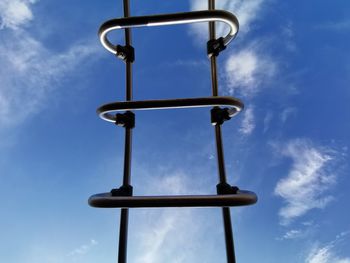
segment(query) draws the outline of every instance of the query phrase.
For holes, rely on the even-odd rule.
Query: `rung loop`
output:
[[[244,206],[256,203],[257,197],[255,193],[249,191],[239,190],[235,194],[213,195],[189,195],[167,196],[114,196],[110,193],[105,193],[93,195],[89,199],[89,206],[103,208],[147,208],[154,207],[152,208],[179,207],[223,207]]]
[[[120,111],[141,110],[163,109],[182,108],[209,107],[213,107],[217,106],[228,107],[228,108],[224,110],[228,112],[229,117],[233,117],[238,113],[244,108],[244,104],[238,99],[232,97],[220,96],[215,97],[192,98],[176,99],[156,100],[136,101],[132,101],[114,102],[104,105],[97,109],[98,115],[103,119],[110,122],[115,122],[116,118],[115,113]]]

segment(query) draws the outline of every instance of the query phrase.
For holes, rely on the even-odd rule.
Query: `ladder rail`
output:
[[[129,208],[122,208],[120,212],[119,240],[118,245],[118,263],[127,263],[127,249],[129,217]],[[123,186],[126,187],[130,186],[131,180],[131,172],[132,150],[132,138],[133,132],[131,127],[125,127],[124,157],[123,178]],[[133,95],[132,83],[133,78],[132,61],[126,61],[125,66],[126,87],[125,91],[126,101],[132,101]],[[123,5],[124,17],[130,17],[130,4],[129,0],[123,0]],[[125,45],[130,46],[132,41],[131,36],[131,29],[125,28]]]
[[[126,97],[125,101],[107,103],[97,109],[97,113],[102,119],[116,124],[125,128],[123,184],[120,188],[112,189],[111,192],[92,195],[88,201],[90,206],[101,208],[121,208],[118,255],[118,263],[127,263],[127,250],[128,228],[129,208],[147,208],[152,207],[156,208],[171,207],[221,207],[222,211],[225,239],[227,263],[236,263],[232,226],[231,220],[230,207],[251,205],[257,202],[257,197],[255,193],[240,189],[227,183],[225,167],[221,125],[226,121],[240,112],[244,108],[244,104],[238,99],[226,96],[218,96],[218,84],[217,57],[235,37],[239,29],[239,24],[235,15],[227,11],[215,9],[215,0],[208,0],[208,10],[130,17],[130,0],[123,0],[124,17],[109,20],[101,25],[98,32],[101,43],[109,51],[125,61],[126,67]],[[211,122],[215,129],[215,136],[219,181],[216,195],[179,195],[157,196],[133,196],[131,182],[132,136],[132,130],[135,125],[135,114],[131,111],[138,110],[144,110],[186,108],[193,108],[196,107],[213,107],[211,111]],[[131,42],[131,29],[136,27],[157,26],[164,26],[193,23],[208,22],[209,28],[209,40],[207,44],[207,54],[210,60],[212,97],[149,100],[139,101],[133,101],[132,78],[133,72],[132,67],[135,57],[134,49]],[[124,29],[125,37],[125,46],[113,45],[108,38],[110,31]],[[229,30],[226,35],[216,38],[215,22],[223,22],[229,26]],[[121,111],[126,112],[120,115]]]
[[[226,253],[227,261],[229,263],[236,263],[234,242],[233,235],[231,217],[230,211],[229,207],[223,207],[222,210],[225,238]],[[217,156],[218,173],[219,179],[219,184],[227,184],[227,180],[225,168],[224,154],[221,128],[221,124],[217,123],[215,126],[215,137]],[[212,97],[217,97],[218,96],[217,57],[218,53],[215,55],[210,56],[210,62],[212,89]],[[209,22],[209,41],[214,41],[216,38],[216,31],[215,22]],[[215,0],[208,0],[208,10],[213,11],[215,10]]]

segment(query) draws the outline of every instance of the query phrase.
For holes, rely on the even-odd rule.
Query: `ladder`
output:
[[[229,120],[243,109],[244,105],[239,99],[231,97],[218,95],[217,66],[217,57],[235,37],[238,31],[239,25],[237,18],[230,12],[215,9],[215,0],[208,0],[208,10],[146,16],[130,16],[130,9],[129,0],[123,0],[124,17],[108,20],[99,27],[99,35],[102,45],[109,51],[125,62],[126,68],[126,100],[121,102],[114,102],[103,105],[97,109],[97,113],[104,120],[125,128],[125,134],[123,182],[119,188],[113,189],[109,192],[92,195],[88,201],[90,206],[102,208],[121,208],[118,256],[118,263],[127,263],[128,212],[130,208],[142,208],[183,207],[221,207],[222,211],[225,237],[227,263],[236,263],[230,211],[230,207],[250,205],[257,202],[257,197],[255,193],[240,189],[227,183],[225,167],[221,128],[224,122]],[[211,122],[215,129],[219,182],[216,186],[217,190],[217,195],[176,195],[154,196],[134,196],[132,186],[130,182],[131,176],[131,161],[132,131],[135,126],[135,110],[153,110],[181,108],[190,108],[192,107],[211,107]],[[179,24],[196,23],[200,22],[209,22],[209,40],[207,44],[207,53],[211,63],[212,97],[132,101],[132,66],[135,60],[134,49],[131,42],[131,29],[136,27],[157,26],[165,26]],[[108,32],[121,29],[125,30],[125,45],[115,45],[108,40]],[[215,30],[215,22],[224,22],[229,28],[229,32],[225,35],[217,38]]]

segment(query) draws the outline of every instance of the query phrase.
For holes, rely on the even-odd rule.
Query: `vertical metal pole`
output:
[[[128,228],[128,224],[129,210],[125,208],[121,208],[120,225],[119,238],[118,259],[118,263],[127,263],[127,246]],[[125,139],[124,162],[123,186],[130,186],[131,162],[132,135],[132,128],[125,128]],[[126,61],[126,100],[131,102],[132,98],[132,62]],[[129,0],[123,0],[124,17],[130,17],[130,11]],[[131,45],[131,29],[125,29],[125,42],[126,46]]]
[[[126,64],[126,100],[128,101],[132,100],[132,62],[127,61]],[[126,46],[130,46],[132,43],[131,33],[131,29],[127,28],[125,30],[125,42]],[[130,7],[129,0],[123,0],[124,12],[124,17],[129,17],[130,15]]]
[[[223,207],[222,210],[224,227],[226,248],[227,260],[228,263],[236,263],[234,247],[230,209],[227,207]],[[222,138],[221,126],[217,124],[215,127],[215,134],[217,153],[218,170],[219,174],[219,179],[220,183],[227,183],[225,168],[223,147]],[[210,59],[211,65],[212,92],[212,96],[218,96],[218,88],[217,69],[217,65],[216,56],[212,55]],[[209,36],[210,40],[216,39],[215,22],[209,22]],[[208,0],[208,6],[209,10],[215,10],[215,0]]]
[[[125,147],[124,170],[123,185],[128,186],[130,183],[131,161],[131,157],[132,135],[132,129],[130,128],[125,128]],[[128,61],[126,61],[126,101],[131,101],[132,99],[132,62]],[[125,42],[126,46],[130,46],[131,44],[131,31],[128,27],[126,30],[125,28]],[[129,0],[123,0],[124,6],[124,17],[128,17],[130,16],[129,5]]]
[[[123,208],[121,209],[120,222],[119,243],[118,252],[118,263],[126,263],[127,261],[127,246],[128,226],[128,220],[129,212],[127,208]]]

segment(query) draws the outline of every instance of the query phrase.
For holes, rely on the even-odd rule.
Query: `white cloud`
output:
[[[146,190],[146,194],[158,195],[167,194],[179,195],[188,193],[189,188],[185,185],[190,185],[186,177],[188,177],[183,172],[179,171],[175,171],[171,172],[166,169],[167,171],[167,176],[161,177],[163,176],[156,176],[152,175],[153,179],[154,180],[147,182],[150,183],[145,186]]]
[[[310,221],[306,222],[302,222],[298,228],[297,229],[293,228],[288,229],[282,236],[277,238],[277,240],[285,240],[306,239],[311,236],[316,232],[319,227],[319,225],[318,224],[313,222],[314,221]]]
[[[139,241],[137,245],[140,250],[135,255],[133,261],[138,263],[177,262],[188,262],[188,258],[194,256],[191,255],[191,251],[185,248],[184,240],[193,244],[196,244],[195,240],[196,236],[195,234],[198,230],[198,226],[193,225],[194,216],[192,211],[188,209],[184,210],[176,209],[167,210],[160,213],[156,211],[150,211],[144,214],[154,222],[143,223],[143,227],[137,239]],[[180,246],[183,253],[173,253],[179,250]]]
[[[156,209],[147,209],[135,211],[133,218],[143,219],[132,222],[130,228],[130,240],[138,240],[130,247],[129,254],[129,262],[142,263],[162,263],[213,262],[217,256],[218,251],[224,252],[224,242],[223,229],[221,215],[216,209],[180,208],[158,208]],[[195,179],[194,174],[175,169],[171,166],[165,167],[157,167],[155,170],[141,169],[144,176],[140,182],[142,185],[142,195],[169,195],[192,194],[204,194],[208,189],[203,189],[203,185]],[[191,171],[194,169],[183,169]]]
[[[331,164],[333,159],[329,154],[330,150],[315,147],[307,140],[298,139],[289,142],[280,153],[292,159],[292,167],[288,174],[288,176],[279,180],[275,188],[275,194],[283,198],[285,202],[285,206],[280,209],[279,214],[280,215],[282,224],[288,224],[294,219],[303,215],[313,208],[323,208],[334,198],[330,195],[326,195],[326,191],[335,183],[335,175],[330,173],[327,168]]]
[[[262,55],[257,47],[251,46],[250,47],[243,49],[238,52],[233,54],[227,59],[225,67],[225,75],[228,92],[231,94],[239,93],[240,95],[247,96],[252,96],[256,94],[259,90],[260,85],[274,76],[276,67],[275,62],[267,56]]]
[[[349,20],[335,21],[326,23],[318,25],[317,26],[318,29],[327,30],[341,31],[346,32],[350,29],[350,20],[348,19]]]
[[[293,107],[290,107],[286,108],[281,112],[280,117],[282,122],[285,123],[288,119],[291,116],[296,115],[297,111],[297,109]]]
[[[20,123],[29,116],[38,112],[46,105],[51,103],[46,101],[50,94],[59,87],[60,83],[76,73],[75,69],[80,65],[88,58],[95,57],[91,55],[96,52],[95,48],[91,44],[87,43],[82,44],[76,43],[65,51],[60,53],[52,51],[41,42],[34,38],[28,31],[23,29],[24,25],[34,17],[29,6],[36,1],[5,0],[0,3],[1,27],[10,29],[2,32],[4,36],[0,40],[0,63],[2,66],[0,73],[1,84],[0,85],[0,123],[2,128],[11,126]]]
[[[337,256],[335,250],[337,243],[343,239],[350,232],[342,232],[341,234],[337,235],[336,239],[333,241],[323,246],[315,245],[313,247],[308,254],[306,258],[305,263],[350,263],[350,258],[348,257],[345,258]]]
[[[17,29],[19,26],[23,26],[24,25],[33,19],[33,15],[30,6],[36,2],[35,0],[2,0],[0,3],[0,29],[5,28]]]
[[[94,48],[88,45],[77,45],[72,47],[65,52],[59,53],[52,52],[41,43],[33,38],[27,33],[23,31],[19,33],[10,33],[8,38],[0,40],[0,64],[3,65],[0,75],[2,81],[0,89],[0,122],[2,127],[16,124],[24,120],[30,115],[38,112],[44,105],[48,104],[46,101],[47,96],[58,87],[61,82],[67,79],[76,68],[95,52]]]
[[[248,135],[252,133],[255,127],[253,108],[251,107],[249,108],[243,112],[243,119],[241,123],[241,126],[239,130],[242,133],[246,135]]]
[[[306,222],[302,222],[302,225],[306,226],[310,226],[314,225],[314,222],[312,221],[304,221]]]
[[[195,241],[200,230],[197,218],[197,224],[193,224],[194,220],[193,209],[179,209],[174,208],[168,209],[147,210],[143,211],[143,217],[148,219],[138,223],[137,227],[139,228],[136,232],[138,243],[133,249],[138,251],[134,253],[130,253],[133,262],[142,263],[174,262],[178,263],[183,262],[189,262],[193,255],[191,248],[195,247],[197,243]],[[154,176],[145,187],[146,194],[159,195],[163,194],[172,195],[184,194],[189,193],[190,181],[184,173],[177,171],[172,173],[168,173],[166,177]],[[174,251],[178,251],[181,246],[181,253],[174,253]],[[185,239],[187,244],[191,244],[185,246],[184,241]]]
[[[265,116],[264,120],[263,121],[264,126],[263,131],[264,133],[268,131],[270,124],[273,118],[273,113],[270,111],[268,111]]]
[[[221,9],[229,11],[234,13],[237,17],[239,21],[240,25],[240,33],[245,33],[249,32],[251,28],[254,21],[258,18],[258,14],[261,9],[264,0],[252,0],[248,1],[240,0],[235,1],[225,0],[216,0],[216,9]],[[208,38],[208,28],[207,24],[199,23],[201,24],[193,24],[191,28],[193,33],[198,37],[203,40]],[[199,0],[191,0],[191,10],[204,10],[208,9],[207,1]],[[224,34],[227,30],[225,26],[221,23],[217,23],[217,34],[220,35]]]
[[[282,239],[295,239],[299,238],[303,236],[303,232],[301,230],[293,229],[288,231],[283,235]]]
[[[87,244],[82,245],[75,249],[71,251],[68,255],[68,256],[75,257],[73,256],[83,255],[87,254],[92,248],[98,244],[97,240],[91,239],[89,243]]]
[[[229,80],[229,85],[232,86],[236,85],[239,86],[248,86],[254,88],[255,84],[255,80],[254,76],[257,70],[259,61],[255,53],[249,50],[243,50],[236,54],[231,56],[228,60],[226,64],[226,72],[228,76]]]
[[[287,50],[293,52],[297,50],[297,48],[294,39],[295,34],[293,24],[294,23],[290,22],[288,23],[282,27],[282,36],[284,37],[285,41],[285,46]]]
[[[350,258],[340,258],[334,255],[333,250],[332,252],[333,246],[329,245],[327,246],[313,249],[308,256],[305,262],[306,263],[350,263]]]

